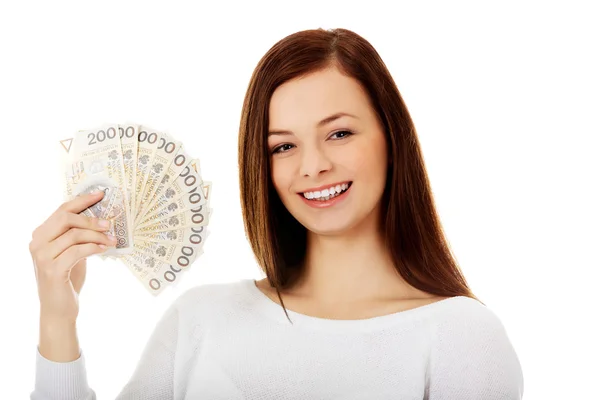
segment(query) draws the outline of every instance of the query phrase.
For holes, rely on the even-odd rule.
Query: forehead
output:
[[[269,108],[269,129],[284,129],[294,126],[308,126],[312,127],[323,118],[337,112],[345,112],[360,116],[368,112],[369,108],[369,102],[367,94],[356,80],[342,74],[335,68],[328,69],[312,73],[303,77],[291,80],[279,86],[273,93]]]

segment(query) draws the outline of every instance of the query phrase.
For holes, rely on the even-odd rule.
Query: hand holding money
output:
[[[30,252],[33,260],[38,286],[38,292],[42,308],[42,313],[45,317],[56,321],[75,322],[78,314],[78,306],[77,297],[84,283],[86,271],[86,257],[104,252],[108,247],[116,244],[115,238],[103,233],[108,228],[108,221],[103,221],[97,218],[89,218],[80,212],[103,199],[103,192],[98,191],[93,193],[77,197],[63,204],[41,225],[33,232],[30,244]]]
[[[67,201],[100,189],[104,194],[102,199],[81,211],[82,215],[109,221],[108,234],[116,238],[116,245],[101,255],[120,259],[145,287],[155,295],[180,280],[180,276],[202,253],[203,246],[208,233],[207,226],[211,210],[209,206],[210,182],[204,182],[200,174],[199,160],[190,157],[179,142],[166,133],[134,124],[109,124],[91,130],[79,131],[74,137],[60,142],[63,150],[64,180],[64,194]]]
[[[79,295],[85,280],[86,272],[86,257],[104,252],[108,248],[116,245],[115,238],[104,234],[110,222],[82,215],[82,211],[103,200],[104,192],[100,191],[80,196],[61,205],[44,223],[34,230],[29,248],[33,261],[40,303],[40,334],[39,351],[46,358],[58,362],[67,362],[79,358],[79,347],[75,330],[75,325],[79,310]]]

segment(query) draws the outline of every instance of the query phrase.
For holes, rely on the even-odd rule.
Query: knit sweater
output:
[[[175,300],[158,322],[130,379],[117,399],[167,400],[171,399],[250,400],[386,399],[421,400],[522,400],[524,382],[520,362],[502,323],[494,312],[476,300],[462,296],[453,297],[408,310],[362,320],[336,320],[314,317],[288,310],[292,325],[280,305],[269,298],[257,287],[253,279],[242,279],[237,281],[202,285],[186,291]],[[35,387],[31,395],[31,400],[95,400],[95,392],[88,385],[83,351],[77,360],[64,363],[53,362],[42,357],[38,348]]]

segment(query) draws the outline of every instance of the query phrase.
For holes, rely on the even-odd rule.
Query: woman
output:
[[[438,218],[413,122],[394,82],[378,53],[366,40],[349,30],[317,30],[302,31],[284,38],[266,53],[254,72],[244,102],[239,135],[239,162],[242,209],[247,236],[266,279],[198,286],[179,297],[160,320],[129,383],[120,394],[119,399],[455,399],[522,399],[523,377],[519,361],[499,318],[473,295],[452,256]],[[85,277],[85,257],[103,251],[100,245],[111,245],[98,223],[77,214],[102,196],[92,195],[67,202],[34,232],[31,249],[36,266],[41,307],[41,323],[36,385],[32,399],[95,399],[94,392],[87,385],[84,361],[74,328],[78,310],[77,297]]]

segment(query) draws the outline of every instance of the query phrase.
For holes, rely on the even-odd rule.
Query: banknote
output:
[[[134,252],[133,254],[123,257],[123,261],[127,265],[129,269],[144,286],[149,291],[154,295],[158,294],[168,286],[172,286],[178,281],[177,279],[185,270],[189,269],[191,263],[183,266],[162,261],[148,253]],[[201,249],[196,257],[202,254]]]
[[[139,227],[135,230],[137,234],[142,234],[155,231],[169,230],[193,226],[202,226],[208,224],[210,213],[210,209],[205,205],[201,205],[193,209],[187,210],[178,214],[173,215],[143,227]]]
[[[138,211],[140,208],[140,204],[151,166],[159,144],[164,137],[163,133],[141,125],[138,136],[138,157],[136,171],[135,186],[136,198],[135,202],[134,221]]]
[[[136,234],[133,241],[137,240],[181,244],[202,245],[208,236],[209,232],[205,225],[197,227],[194,226],[176,229],[161,231],[148,232],[143,234]]]
[[[137,154],[138,150],[138,125],[131,123],[118,125],[119,134],[121,142],[121,147],[123,158],[125,177],[125,186],[128,199],[129,215],[129,226],[133,226],[134,222],[133,214],[133,210],[135,210],[135,201],[136,197],[135,186],[136,171],[138,158]]]
[[[160,285],[154,285],[154,289],[150,285],[150,280],[159,273],[162,263],[150,257],[148,257],[145,263],[139,263],[129,255],[121,257],[122,262],[127,266],[129,270],[148,291],[154,295],[158,294],[168,286],[168,283]]]
[[[158,186],[165,175],[169,166],[173,161],[178,151],[181,146],[181,142],[172,139],[167,133],[163,133],[159,138],[157,148],[148,171],[148,173],[141,197],[138,203],[139,207],[136,211],[136,224],[139,216],[143,214],[146,205],[150,198],[155,192]]]
[[[73,138],[69,151],[72,162],[66,169],[66,176],[72,189],[71,194],[75,196],[95,188],[105,190],[111,195],[94,206],[97,210],[93,214],[99,217],[96,213],[111,217],[115,228],[114,233],[117,240],[116,247],[105,251],[105,255],[130,253],[133,248],[133,229],[129,226],[130,212],[127,202],[124,165],[117,125],[105,125],[96,129],[78,131]],[[98,207],[104,207],[100,211]],[[116,209],[111,213],[112,208]]]
[[[166,204],[161,208],[147,218],[145,222],[138,224],[139,229],[171,216],[196,208],[201,205],[206,204],[207,200],[204,194],[202,185],[198,185],[190,190],[182,196],[175,199]]]
[[[158,210],[165,206],[169,202],[178,198],[183,195],[190,186],[190,178],[187,176],[194,176],[194,181],[200,181],[201,177],[196,168],[197,160],[190,160],[182,149],[182,153],[177,155],[172,163],[169,167],[168,172],[163,178],[155,193],[147,203],[141,217],[137,221],[137,225],[142,225]],[[180,168],[178,165],[186,164]]]
[[[137,240],[134,245],[134,250],[131,254],[131,258],[138,260],[138,257],[145,257],[150,256],[158,260],[183,267],[187,267],[193,263],[199,254],[201,254],[203,246],[202,244],[182,244],[162,242],[152,242],[141,240]]]
[[[202,179],[199,159],[192,157],[184,147],[183,143],[164,131],[151,128],[143,124],[127,122],[104,124],[96,128],[77,131],[73,136],[60,141],[60,159],[62,166],[63,193],[65,201],[100,189],[105,195],[80,213],[86,216],[110,221],[106,233],[116,237],[117,245],[98,255],[101,259],[113,258],[120,261],[151,294],[157,295],[167,288],[175,286],[181,281],[181,277],[203,253],[206,240],[209,235],[208,225],[212,212],[210,202],[212,182]]]

